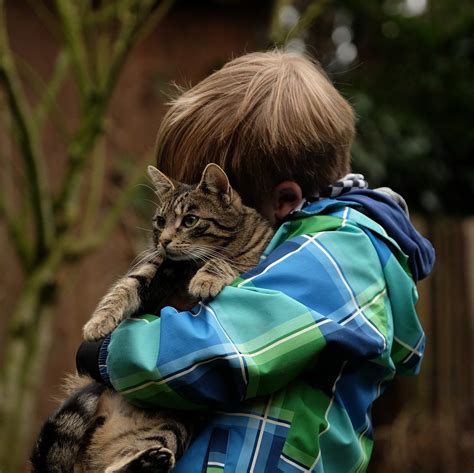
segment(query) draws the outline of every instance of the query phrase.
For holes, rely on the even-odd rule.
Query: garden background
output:
[[[474,173],[474,112],[474,4],[466,0],[317,0],[213,0],[119,0],[0,0],[0,389],[0,472],[27,471],[27,457],[42,421],[55,406],[53,399],[65,373],[74,369],[74,354],[81,340],[81,329],[100,297],[146,244],[152,206],[143,175],[146,164],[153,162],[153,140],[175,83],[183,88],[194,84],[234,56],[276,45],[312,55],[321,62],[338,88],[355,107],[358,119],[358,137],[353,149],[353,169],[366,175],[372,187],[389,185],[406,198],[418,228],[434,242],[438,259],[434,274],[420,285],[419,313],[428,336],[426,357],[420,378],[399,380],[374,408],[376,446],[370,472],[470,472],[474,471]]]

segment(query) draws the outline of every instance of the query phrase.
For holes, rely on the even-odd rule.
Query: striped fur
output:
[[[217,165],[211,164],[205,169],[200,183],[192,186],[174,182],[150,165],[149,174],[155,187],[158,200],[157,208],[153,221],[153,244],[121,279],[117,282],[100,302],[91,319],[84,327],[84,339],[97,340],[107,335],[124,319],[137,312],[155,311],[166,298],[180,288],[184,306],[192,306],[198,299],[216,296],[224,286],[229,284],[240,274],[252,268],[258,263],[260,256],[273,234],[270,224],[255,210],[242,204],[239,196],[230,186],[226,175]],[[160,272],[163,261],[169,262]],[[179,271],[173,270],[173,266],[177,266]],[[188,225],[190,218],[194,223]]]
[[[111,332],[121,320],[134,314],[157,313],[165,304],[184,309],[193,306],[198,299],[215,296],[238,275],[254,267],[273,234],[270,224],[253,209],[242,205],[240,197],[231,189],[226,175],[218,166],[210,164],[205,170],[200,183],[192,186],[174,182],[151,166],[148,170],[155,187],[158,200],[157,209],[153,221],[153,244],[109,291],[101,301],[83,331],[85,340],[100,339]],[[149,472],[168,471],[184,451],[198,422],[188,414],[185,421],[166,411],[149,411],[130,406],[117,393],[94,384],[81,385],[81,378],[76,378],[77,388],[45,424],[36,445],[32,460],[36,472]]]
[[[73,376],[68,379],[69,389],[73,391],[56,412],[52,414],[43,426],[31,457],[32,471],[36,473],[81,473],[104,472],[108,473],[155,472],[166,472],[174,466],[176,458],[184,452],[196,423],[191,416],[185,421],[177,417],[176,413],[163,410],[156,412],[136,408],[127,403],[122,397],[113,391],[85,377]]]

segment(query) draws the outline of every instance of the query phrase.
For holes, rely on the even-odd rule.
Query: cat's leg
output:
[[[145,291],[148,286],[154,277],[162,261],[162,257],[156,257],[151,261],[145,262],[133,268],[112,287],[99,303],[91,318],[85,325],[83,329],[83,333],[84,339],[90,341],[99,339],[107,335],[123,320],[139,309],[142,301],[141,292]]]
[[[238,276],[239,272],[224,260],[217,258],[207,261],[205,265],[197,271],[195,275],[191,280],[189,286],[189,292],[192,296],[204,299],[210,297],[215,297],[223,288],[225,286],[231,283]]]

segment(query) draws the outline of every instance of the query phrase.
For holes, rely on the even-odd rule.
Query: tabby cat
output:
[[[166,303],[188,309],[199,300],[217,295],[224,286],[231,283],[237,275],[254,267],[273,234],[271,226],[257,211],[242,204],[239,196],[230,186],[225,172],[216,164],[209,164],[204,170],[199,184],[188,185],[173,181],[152,166],[147,169],[154,186],[158,202],[153,221],[153,245],[111,289],[101,301],[83,331],[85,340],[97,340],[109,334],[124,318],[145,313],[157,313]],[[186,420],[180,418],[179,413],[166,410],[144,410],[130,405],[118,394],[86,377],[72,376],[68,383],[66,399],[60,407],[45,423],[35,446],[32,457],[33,472],[121,472],[168,472],[184,452],[197,427],[198,421],[188,414]]]

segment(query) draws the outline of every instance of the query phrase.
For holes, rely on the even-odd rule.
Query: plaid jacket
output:
[[[212,408],[212,417],[173,471],[178,472],[296,472],[307,471],[337,473],[366,471],[373,443],[370,411],[372,403],[396,373],[416,373],[419,369],[424,346],[424,336],[415,311],[417,293],[405,256],[383,228],[346,202],[326,199],[297,212],[279,228],[258,266],[226,288],[214,299],[200,304],[190,312],[178,312],[170,307],[163,309],[160,318],[149,316],[125,321],[102,346],[100,369],[103,377],[132,402],[142,406],[160,406],[181,409]]]

